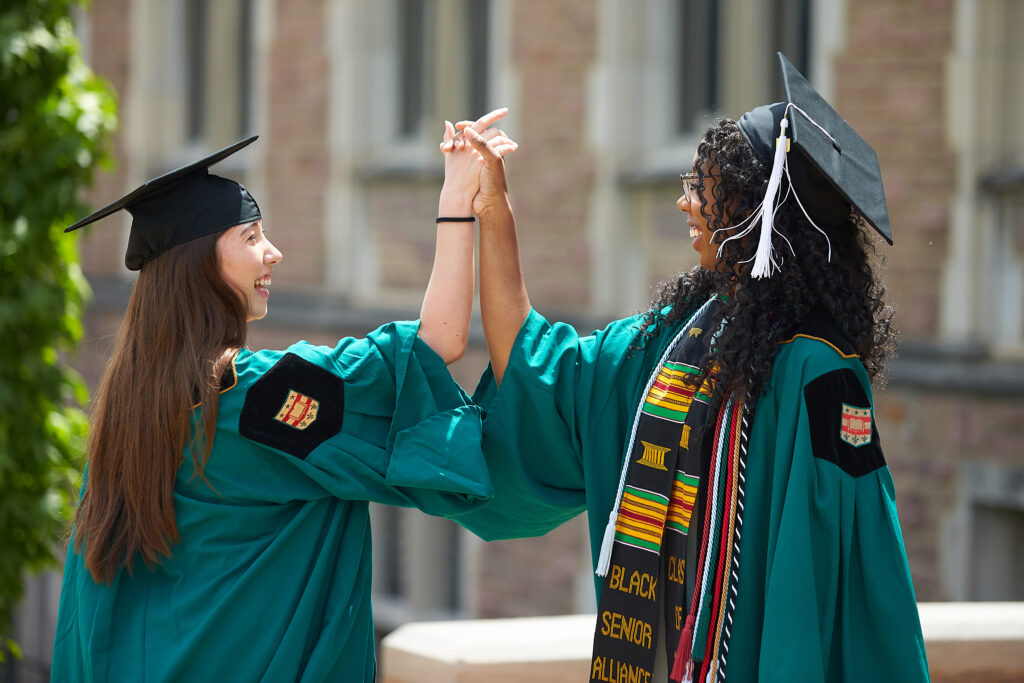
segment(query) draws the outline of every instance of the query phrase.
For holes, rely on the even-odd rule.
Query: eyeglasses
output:
[[[696,200],[693,196],[695,184],[702,190],[703,178],[710,177],[716,177],[721,174],[710,173],[700,174],[693,172],[685,173],[680,175],[682,190],[687,202],[690,203],[699,200],[699,196]]]

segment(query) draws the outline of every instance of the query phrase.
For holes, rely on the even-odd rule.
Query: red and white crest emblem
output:
[[[289,390],[289,394],[274,419],[299,430],[304,430],[316,420],[319,405],[318,401],[293,390]]]
[[[848,405],[844,403],[842,407],[842,414],[839,439],[855,447],[863,446],[871,442],[872,434],[872,423],[871,408],[861,408]]]

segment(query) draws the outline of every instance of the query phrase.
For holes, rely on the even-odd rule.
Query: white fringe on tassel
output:
[[[618,510],[622,487],[620,485],[620,491],[617,497],[616,503],[611,510],[607,524],[604,533],[597,566],[596,574],[604,578],[609,570]],[[627,454],[627,466],[629,456]]]
[[[777,207],[784,203],[792,195],[811,226],[824,236],[828,244],[828,262],[831,258],[831,244],[828,235],[811,218],[793,187],[789,171],[787,154],[790,147],[790,141],[786,134],[789,122],[785,117],[790,107],[796,110],[810,123],[816,127],[827,137],[834,142],[834,138],[802,109],[790,102],[780,124],[780,135],[777,139],[775,154],[765,197],[755,210],[745,219],[734,225],[714,231],[714,235],[723,231],[730,231],[742,228],[739,232],[726,238],[719,247],[717,257],[721,257],[724,244],[735,239],[742,239],[751,233],[759,221],[761,229],[757,248],[754,258],[739,262],[746,263],[753,259],[752,277],[757,278],[768,277],[782,264],[782,258],[776,254],[772,243],[773,233],[778,233],[786,243],[791,254],[796,255],[792,245],[784,234],[774,229],[774,218]],[[778,195],[783,172],[788,181],[785,194],[779,200]]]
[[[783,116],[780,125],[780,134],[776,141],[775,155],[764,202],[762,206],[761,217],[761,228],[758,245],[751,274],[753,278],[770,277],[774,269],[778,268],[772,255],[772,234],[774,230],[774,221],[776,202],[781,181],[784,170],[789,143],[786,133],[788,126],[788,120]]]

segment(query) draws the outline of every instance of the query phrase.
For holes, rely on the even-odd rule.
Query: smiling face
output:
[[[698,177],[696,173],[691,173],[683,175],[684,191],[677,201],[677,207],[686,215],[693,249],[698,253],[700,266],[708,270],[715,269],[718,261],[717,252],[719,246],[711,242],[712,233],[708,220],[701,212],[702,196],[709,207],[713,200],[714,178],[706,176],[698,182]],[[689,190],[684,189],[689,183]]]
[[[262,228],[262,219],[252,223],[235,226],[225,231],[217,240],[217,251],[222,277],[240,293],[247,311],[247,321],[262,319],[267,311],[272,268],[283,259],[282,253],[266,238]]]

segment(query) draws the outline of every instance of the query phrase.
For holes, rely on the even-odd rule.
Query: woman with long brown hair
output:
[[[141,680],[372,680],[375,670],[370,591],[370,537],[367,501],[417,507],[433,515],[457,516],[480,505],[492,492],[480,449],[480,416],[445,368],[465,351],[474,285],[472,200],[479,184],[480,156],[447,123],[445,141],[445,183],[440,196],[435,261],[418,322],[390,322],[361,339],[343,338],[332,348],[300,342],[280,351],[246,349],[247,324],[266,315],[272,274],[283,255],[267,238],[257,203],[239,183],[210,174],[206,168],[252,142],[254,137],[154,180],[68,229],[75,229],[125,207],[134,216],[125,264],[139,273],[109,363],[93,403],[86,479],[74,522],[62,589],[52,669],[52,680],[116,681]],[[500,155],[516,146],[490,125],[505,114],[498,109],[476,124]]]

